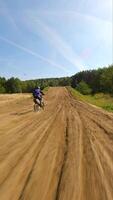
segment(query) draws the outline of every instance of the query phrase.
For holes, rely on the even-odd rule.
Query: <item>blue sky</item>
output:
[[[46,77],[54,77],[69,76],[79,71],[101,67],[103,67],[113,63],[112,24],[112,0],[94,0],[96,1],[88,0],[40,0],[0,0],[0,76],[4,76],[8,78],[13,76],[22,79],[32,79]]]

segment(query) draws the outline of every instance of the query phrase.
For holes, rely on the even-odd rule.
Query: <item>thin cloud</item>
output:
[[[67,60],[73,64],[73,65],[78,67],[81,71],[81,67],[82,69],[84,65],[83,60],[84,60],[83,57],[79,56],[77,56],[70,46],[61,37],[58,33],[46,24],[39,19],[45,16],[45,17],[49,17],[50,19],[54,17],[58,18],[64,22],[64,20],[66,21],[70,19],[72,23],[72,21],[79,20],[81,19],[82,23],[85,24],[85,22],[88,27],[89,25],[89,37],[93,36],[92,37],[100,44],[100,42],[105,44],[111,46],[112,42],[112,22],[108,20],[104,19],[91,15],[78,12],[70,10],[64,10],[56,11],[58,10],[52,11],[44,10],[40,11],[34,12],[29,11],[28,14],[30,26],[34,30],[35,34],[38,30],[38,34],[41,34],[42,37],[47,39],[50,43],[52,43],[57,51],[61,53],[65,58]],[[37,27],[38,24],[38,29]]]
[[[13,27],[14,30],[15,28],[15,30],[20,32],[20,31],[14,18],[10,12],[10,11],[7,5],[5,0],[4,1],[0,0],[0,15],[1,15],[6,18],[8,23],[10,23],[11,27]]]
[[[41,17],[44,16],[46,17],[49,16],[51,17],[52,16],[59,18],[64,18],[62,17],[70,18],[72,21],[72,18],[83,17],[81,18],[89,19],[95,21],[101,22],[102,24],[102,22],[109,23],[111,24],[112,22],[112,17],[111,20],[109,20],[95,16],[87,13],[88,14],[84,13],[83,13],[71,10],[41,10],[35,11],[34,9],[34,15],[36,12],[37,16]],[[29,9],[28,13],[29,13],[33,14],[32,13]],[[110,13],[110,8],[109,11]],[[112,9],[111,10],[112,12]]]
[[[72,48],[58,33],[58,32],[39,19],[39,17],[34,17],[33,13],[31,13],[26,17],[29,18],[29,22],[28,25],[31,30],[32,31],[36,34],[40,35],[42,37],[47,40],[50,44],[52,44],[55,49],[58,52],[69,62],[76,68],[80,69],[78,70],[82,70],[84,69],[83,65],[84,66],[83,60],[76,54]]]
[[[55,11],[41,10],[36,12],[34,11],[28,11],[27,14],[27,19],[29,19],[27,23],[27,24],[31,31],[35,32],[34,33],[39,35],[45,39],[51,44],[53,45],[54,49],[58,52],[69,62],[76,68],[77,68],[80,70],[84,70],[84,66],[85,66],[84,62],[84,58],[83,58],[80,53],[80,56],[77,55],[69,44],[60,36],[58,32],[51,27],[49,26],[40,19],[45,16],[50,17],[50,19],[53,17],[59,18],[64,20],[69,19],[74,21],[76,19],[80,19],[84,22],[82,23],[88,23],[87,26],[89,23],[89,33],[93,36],[96,41],[102,41],[106,44],[111,44],[111,38],[112,38],[110,33],[112,33],[112,25],[111,21],[110,21],[103,19],[87,14],[80,13],[75,11],[67,10],[63,11]],[[91,29],[92,30],[94,31],[92,33]]]
[[[0,35],[0,40],[1,40],[19,49],[37,58],[38,58],[43,61],[49,63],[49,64],[54,66],[60,69],[61,69],[67,73],[69,73],[68,69],[67,71],[66,68],[61,65],[57,64],[53,61],[49,59],[44,57],[33,51],[20,45],[17,43],[13,42],[13,41],[1,36]]]

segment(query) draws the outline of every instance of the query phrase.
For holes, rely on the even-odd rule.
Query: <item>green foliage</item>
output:
[[[5,93],[6,91],[5,87],[6,79],[1,77],[0,78],[0,93]]]
[[[82,81],[77,85],[76,89],[81,93],[85,95],[91,94],[92,91],[88,84],[83,81]]]
[[[27,91],[28,85],[27,87],[27,82],[25,81],[21,81],[21,89],[23,93],[26,93]]]
[[[91,70],[83,71],[78,73],[73,76],[72,75],[71,82],[71,86],[74,88],[76,88],[78,84],[82,81],[83,81],[88,84],[91,89],[92,89],[92,93],[95,93],[93,94],[100,92],[108,93],[113,94],[113,65],[109,66],[110,67],[100,69],[100,68],[96,70]]]
[[[22,92],[21,85],[21,81],[17,78],[11,77],[13,78],[8,79],[6,82],[6,91],[9,93],[21,93]]]
[[[0,92],[1,94],[6,92],[5,87],[3,87],[0,83]]]
[[[113,65],[109,66],[110,67],[94,70],[88,70],[80,72],[71,77],[51,78],[41,79],[31,80],[21,81],[17,78],[11,78],[7,80],[4,78],[0,77],[0,93],[16,93],[21,92],[25,93],[32,92],[33,88],[39,86],[43,89],[50,86],[52,87],[63,86],[71,86],[74,88],[76,88],[84,94],[89,94],[92,92],[93,94],[97,93],[101,93],[101,92],[105,93],[109,93],[113,95]]]
[[[104,92],[113,94],[113,66],[112,66],[108,68],[106,68],[104,69],[100,77],[100,80],[101,90]]]
[[[68,87],[68,89],[75,98],[79,100],[84,101],[97,106],[103,108],[105,110],[110,111],[108,112],[113,112],[113,97],[108,94],[100,93],[93,95],[83,95],[76,90],[70,87]]]
[[[64,86],[69,85],[71,84],[71,80],[69,77],[59,78],[54,78],[42,79],[30,80],[22,81],[17,78],[15,78],[13,77],[7,80],[5,78],[1,78],[0,76],[0,93],[21,93],[19,92],[27,93],[32,92],[32,91],[35,87],[40,86],[42,90],[45,88],[49,87],[49,86],[53,87],[60,86]]]
[[[110,103],[103,105],[102,108],[110,112],[113,112],[113,102],[112,104]]]
[[[43,90],[43,92],[47,92],[49,88],[50,87],[45,87]]]

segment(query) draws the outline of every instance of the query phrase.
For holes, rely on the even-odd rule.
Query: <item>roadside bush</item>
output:
[[[0,94],[7,92],[6,91],[4,87],[0,84]]]
[[[81,93],[84,95],[87,95],[92,93],[92,89],[90,88],[88,84],[87,84],[83,81],[82,81],[77,85],[76,89]]]
[[[8,79],[6,83],[6,89],[7,93],[21,93],[22,92],[21,85],[21,81],[17,78],[11,77],[13,78]]]

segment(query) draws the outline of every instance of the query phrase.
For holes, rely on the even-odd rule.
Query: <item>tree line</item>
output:
[[[42,90],[43,89],[46,87],[51,86],[51,87],[62,86],[72,86],[72,87],[77,89],[84,94],[87,94],[92,93],[92,94],[100,92],[113,94],[113,65],[108,66],[110,67],[106,67],[93,70],[87,70],[77,73],[71,77],[55,78],[51,78],[41,79],[31,80],[21,81],[20,79],[16,78],[13,77],[9,79],[5,79],[4,77],[0,77],[0,93],[25,93],[32,92],[33,88],[40,86]]]
[[[113,94],[113,65],[111,65],[108,67],[100,68],[96,70],[88,70],[80,72],[71,77],[71,85],[73,88],[77,88],[80,92],[84,94],[85,93],[89,94],[89,93],[93,94],[101,92],[106,93]]]
[[[71,85],[71,79],[69,77],[57,78],[51,78],[43,79],[31,80],[21,81],[20,79],[12,77],[13,78],[5,79],[4,77],[0,77],[0,93],[27,93],[32,92],[32,91],[35,87],[40,86],[42,90],[43,89],[46,87],[50,87],[49,86],[53,87],[60,86],[66,86]]]

